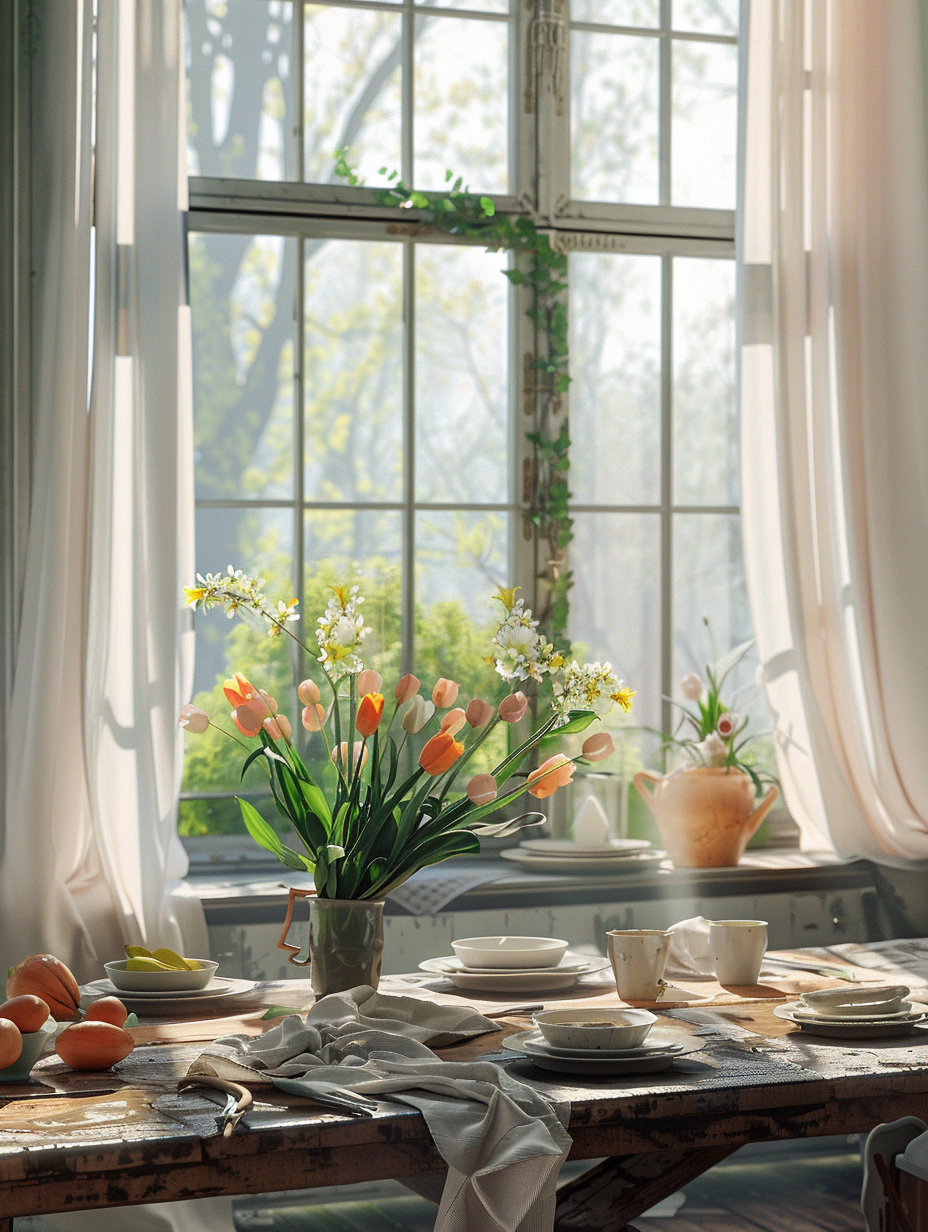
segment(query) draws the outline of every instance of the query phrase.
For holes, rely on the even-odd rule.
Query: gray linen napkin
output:
[[[446,1062],[439,1060],[424,1041],[439,1045],[498,1029],[498,1025],[467,1006],[440,1006],[420,998],[382,995],[365,986],[320,999],[307,1014],[305,1021],[293,1014],[257,1039],[233,1035],[211,1043],[190,1067],[189,1074],[210,1074],[241,1082],[270,1082],[288,1092],[313,1098],[312,1084],[322,1082],[370,1097],[382,1096],[419,1108],[449,1169],[435,1232],[549,1232],[553,1227],[556,1179],[572,1142],[566,1131],[570,1105],[548,1099],[488,1061]]]

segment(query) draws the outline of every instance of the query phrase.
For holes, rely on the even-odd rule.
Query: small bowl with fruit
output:
[[[148,992],[179,993],[203,990],[208,986],[218,968],[218,963],[203,959],[186,958],[165,947],[151,951],[139,946],[126,946],[127,958],[104,964],[107,976],[118,990],[128,992]]]
[[[50,1015],[48,1007],[39,997],[29,994],[12,997],[0,1006],[0,1083],[27,1082],[32,1069],[41,1056],[57,1025]]]

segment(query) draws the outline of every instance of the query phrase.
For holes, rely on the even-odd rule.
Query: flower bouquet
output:
[[[366,630],[358,586],[337,587],[316,627],[317,656],[327,695],[309,678],[297,687],[303,729],[324,742],[334,781],[327,792],[310,774],[296,746],[291,724],[272,697],[238,672],[223,685],[239,735],[258,742],[245,758],[242,775],[254,766],[266,774],[276,807],[302,842],[302,852],[289,848],[249,801],[238,799],[245,826],[256,842],[292,869],[312,873],[317,900],[379,901],[423,867],[479,849],[479,835],[503,836],[542,819],[537,813],[491,822],[490,815],[526,794],[542,800],[570,781],[576,765],[601,760],[614,750],[608,732],[587,737],[577,757],[557,752],[523,777],[513,778],[526,757],[547,737],[581,732],[616,703],[628,711],[633,694],[617,680],[608,664],[568,664],[545,639],[514,589],[497,593],[506,613],[492,642],[495,669],[504,681],[551,680],[553,698],[549,714],[529,737],[507,752],[491,771],[465,776],[471,760],[498,725],[515,725],[527,714],[529,699],[520,689],[511,693],[495,708],[477,697],[464,708],[455,706],[460,686],[451,679],[439,679],[425,698],[415,675],[406,675],[395,684],[388,708],[380,673],[364,667],[361,652]],[[297,619],[296,600],[272,606],[261,591],[263,579],[252,580],[230,567],[226,574],[198,576],[199,585],[186,590],[188,605],[260,617],[272,638],[286,632],[307,649],[288,626]],[[180,725],[193,733],[218,725],[200,708],[187,704],[180,714]],[[220,727],[231,740],[240,737]]]

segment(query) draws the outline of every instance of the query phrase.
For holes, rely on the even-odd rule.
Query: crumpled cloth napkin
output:
[[[668,929],[672,937],[664,974],[666,979],[714,979],[714,962],[709,951],[709,920],[700,915],[671,925]]]
[[[438,1059],[424,1041],[437,1044],[497,1030],[497,1025],[468,1007],[440,1006],[418,998],[381,995],[366,986],[321,998],[305,1017],[291,1016],[256,1040],[234,1035],[211,1043],[190,1067],[189,1074],[212,1074],[236,1081],[270,1081],[283,1090],[310,1098],[312,1084],[321,1081],[374,1098],[382,1096],[419,1108],[449,1169],[435,1226],[436,1232],[549,1232],[553,1229],[556,1179],[572,1143],[566,1130],[570,1109],[566,1102],[552,1100],[507,1074],[501,1067],[486,1061],[445,1062]]]

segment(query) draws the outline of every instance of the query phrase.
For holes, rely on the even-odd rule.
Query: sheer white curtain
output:
[[[181,882],[187,863],[175,829],[182,748],[175,715],[188,694],[192,636],[182,614],[180,586],[191,574],[192,487],[189,433],[189,323],[184,305],[180,133],[182,63],[179,0],[98,0],[95,257],[91,253],[91,3],[33,5],[35,40],[32,68],[33,428],[33,484],[25,570],[22,632],[16,652],[9,766],[3,802],[3,856],[0,865],[0,958],[4,967],[35,951],[54,952],[86,980],[129,941],[149,940],[204,954],[207,943],[203,911]],[[88,345],[92,283],[95,287],[92,390],[88,412]]]
[[[928,857],[928,550],[928,152],[926,148],[923,6],[916,0],[749,0],[742,228],[740,239],[744,539],[749,592],[787,802],[811,845],[830,833],[839,852],[889,861]]]

